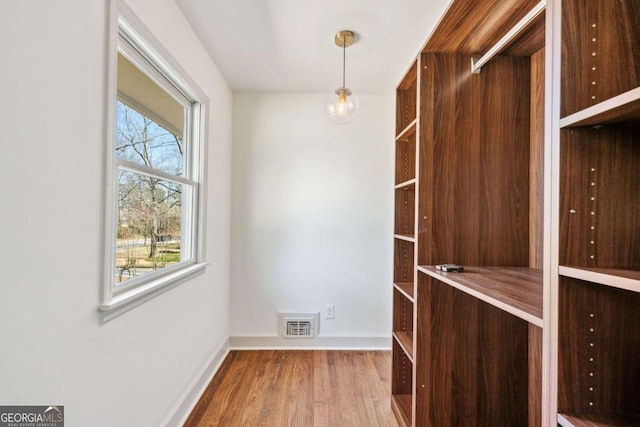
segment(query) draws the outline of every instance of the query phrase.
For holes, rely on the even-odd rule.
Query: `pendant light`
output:
[[[357,98],[350,89],[345,86],[346,49],[355,42],[355,36],[353,32],[348,30],[339,31],[335,36],[335,44],[343,49],[343,75],[342,86],[331,92],[328,96],[325,103],[325,110],[329,117],[330,121],[340,124],[344,124],[351,123],[359,108],[359,103]]]

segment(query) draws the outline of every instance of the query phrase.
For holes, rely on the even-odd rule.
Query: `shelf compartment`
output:
[[[419,274],[418,292],[426,298],[419,310],[426,309],[425,319],[419,322],[418,335],[425,327],[430,330],[427,351],[428,370],[419,384],[426,384],[429,389],[428,395],[422,394],[422,387],[417,387],[419,402],[424,398],[429,420],[420,425],[465,425],[464,421],[473,420],[475,425],[529,425],[529,407],[540,408],[540,391],[536,390],[534,394],[530,391],[530,346],[536,346],[536,354],[540,353],[541,329],[440,280],[443,277]],[[529,335],[536,335],[531,341]],[[537,369],[537,361],[533,369]]]
[[[412,65],[397,88],[396,93],[396,135],[398,135],[410,125],[417,117],[417,91],[418,87],[417,70],[418,65],[416,60]]]
[[[636,427],[640,425],[640,415],[621,415],[609,414],[605,415],[601,414],[558,414],[558,424],[564,427],[605,427],[609,426],[624,427]]]
[[[577,279],[561,276],[559,280],[558,394],[558,412],[565,414],[634,414],[640,407],[640,378],[637,374],[640,368],[640,330],[637,326],[640,322],[640,294]]]
[[[640,292],[640,271],[631,270],[596,268],[577,268],[565,266],[559,266],[559,274],[568,277],[592,282],[607,286],[636,292]]]
[[[412,407],[412,398],[411,394],[396,394],[391,396],[391,403],[392,409],[396,416],[397,421],[404,427],[411,427],[412,425],[411,421]]]
[[[410,186],[395,190],[395,234],[413,237],[415,232],[415,186]]]
[[[538,58],[497,56],[484,66],[480,74],[470,75],[470,56],[434,53],[422,54],[421,98],[426,100],[421,106],[419,175],[417,188],[418,198],[418,259],[421,264],[454,262],[466,265],[488,265],[529,266],[531,245],[529,220],[532,212],[530,201],[532,187],[530,173],[532,161],[531,150],[533,143],[532,132],[532,68]]]
[[[416,178],[409,180],[396,185],[395,184],[395,188],[396,190],[401,189],[411,189],[415,190],[415,188]]]
[[[640,183],[640,146],[637,142],[640,135],[640,123],[623,123],[599,128],[570,128],[561,130],[560,213],[560,264],[580,268],[601,268],[631,270],[640,270]]]
[[[395,177],[395,184],[397,185],[408,181],[415,180],[416,176],[416,122],[414,121],[412,125],[396,140]]]
[[[394,288],[393,297],[393,334],[394,338],[400,345],[406,353],[410,360],[413,361],[413,356],[414,306],[413,302],[406,298],[405,294]]]
[[[561,76],[561,117],[568,116],[626,92],[640,86],[640,3],[636,1],[585,0],[562,0],[562,45]]]
[[[412,283],[394,283],[394,287],[400,292],[404,294],[411,302],[414,302],[414,284]]]
[[[414,282],[414,243],[404,240],[398,239],[394,239],[394,283],[403,283]]]
[[[408,332],[403,332],[397,331],[399,332],[393,332],[393,336],[395,340],[400,346],[407,356],[412,363],[413,361],[413,334]]]
[[[524,267],[465,267],[465,271],[461,273],[446,273],[438,270],[432,266],[417,266],[419,271],[447,284],[491,305],[539,327],[543,327],[542,312],[542,297],[543,287],[541,270]]]
[[[585,126],[596,126],[619,122],[640,122],[640,87],[639,87],[597,104],[573,114],[560,120],[560,126],[563,128]]]
[[[393,360],[392,369],[392,388],[391,393],[392,407],[398,418],[407,426],[412,426],[412,405],[413,383],[413,363],[407,356],[404,350],[401,348],[399,343],[394,339],[392,345],[392,356]]]

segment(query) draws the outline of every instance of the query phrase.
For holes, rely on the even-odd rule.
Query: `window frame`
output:
[[[101,312],[103,322],[108,321],[203,272],[208,264],[205,260],[206,174],[206,115],[208,100],[206,96],[128,7],[120,0],[110,1],[107,49],[108,62],[105,113],[105,192],[104,196],[102,297],[97,309]],[[181,249],[183,245],[187,259],[117,284],[114,273],[116,250],[118,195],[118,173],[123,170],[171,181],[190,188],[191,200],[188,207],[182,206],[181,225]],[[124,56],[187,109],[183,171],[181,177],[115,157],[116,104],[118,99],[117,82],[117,62],[118,52]]]

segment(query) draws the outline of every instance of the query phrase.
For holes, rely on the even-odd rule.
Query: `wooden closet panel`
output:
[[[501,37],[509,31],[513,25],[521,19],[537,4],[540,0],[455,0],[450,5],[445,15],[425,45],[423,52],[457,53],[464,54],[483,54],[499,41]]]
[[[640,330],[638,326],[640,322],[640,294],[599,285],[579,280],[562,277],[560,281],[559,306],[559,358],[558,362],[559,390],[558,411],[565,413],[598,413],[602,414],[621,413],[637,413],[640,403]]]
[[[429,217],[437,218],[437,223],[428,222],[430,230],[426,231],[428,243],[420,249],[432,251],[431,263],[453,262],[468,265],[529,266],[529,214],[530,58],[497,57],[477,75],[471,75],[469,68],[470,58],[466,56],[442,54],[425,54],[424,59],[427,100],[422,106],[425,116],[433,116],[430,126],[421,130],[421,168],[428,177],[421,178],[420,199],[421,207],[420,218]],[[422,205],[423,194],[433,199]]]
[[[531,83],[530,144],[530,169],[529,236],[530,247],[529,254],[529,267],[539,269],[543,268],[544,188],[544,107],[545,59],[545,50],[541,49],[531,57]]]
[[[439,281],[429,278],[431,305],[430,391],[431,395],[429,416],[431,425],[440,427],[455,426],[528,425],[528,323]]]
[[[640,135],[640,126],[636,124],[625,124],[601,128],[575,128],[562,130],[561,161],[560,252],[560,264],[569,266],[631,269],[640,270],[640,152],[640,145],[637,140]]]
[[[636,0],[562,0],[562,61],[561,72],[562,76],[561,117],[569,115],[632,89],[640,86],[640,2]]]

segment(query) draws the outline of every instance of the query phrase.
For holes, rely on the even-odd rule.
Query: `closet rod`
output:
[[[471,71],[474,75],[480,73],[482,66],[488,62],[497,54],[501,51],[512,41],[524,31],[546,8],[546,0],[542,0],[532,9],[506,34],[486,53],[478,59],[472,58],[471,61]]]

